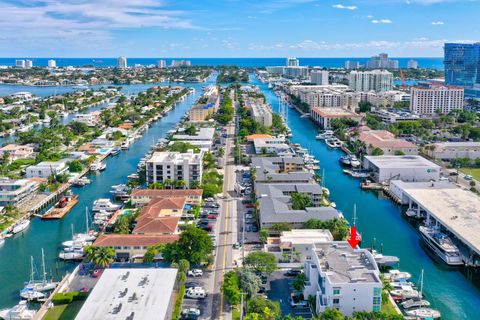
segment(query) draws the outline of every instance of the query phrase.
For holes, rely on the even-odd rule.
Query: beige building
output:
[[[354,112],[341,108],[325,108],[313,107],[310,114],[313,121],[319,125],[323,129],[331,129],[331,121],[334,119],[339,119],[346,118],[354,120],[360,123],[362,116]]]
[[[464,158],[475,159],[480,158],[480,142],[471,142],[468,141],[464,142],[444,142],[432,144],[425,147],[425,153],[432,158],[436,159],[449,160],[459,158]]]
[[[186,204],[195,206],[196,205],[201,205],[203,189],[143,189],[137,189],[131,192],[131,201],[132,205],[137,206],[142,206],[148,204],[152,200],[158,198],[186,197]]]
[[[218,110],[220,103],[219,91],[217,86],[210,86],[200,99],[198,103],[192,107],[189,111],[189,120],[192,122],[199,122],[207,120],[211,116]]]
[[[414,144],[410,142],[403,139],[396,138],[394,134],[388,131],[384,130],[364,130],[359,133],[358,137],[352,137],[351,140],[355,140],[357,139],[364,143],[366,153],[370,155],[375,148],[381,149],[384,155],[393,155],[397,154],[412,155],[418,155],[418,147]]]
[[[411,90],[410,111],[417,114],[424,115],[435,115],[439,110],[442,114],[446,114],[455,109],[463,109],[464,105],[464,89],[460,87],[432,85],[428,87],[412,87]]]

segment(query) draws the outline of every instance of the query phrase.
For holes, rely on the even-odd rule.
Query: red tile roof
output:
[[[137,219],[137,223],[132,233],[137,234],[172,234],[176,232],[178,224],[180,217],[154,217],[147,215],[143,215],[145,216],[141,216]]]
[[[170,198],[153,198],[146,206],[142,208],[140,216],[148,215],[154,217],[158,217],[161,210],[169,209],[174,210],[182,210],[185,206],[186,201],[186,197],[172,197]],[[179,211],[179,216],[181,213]]]
[[[137,196],[142,197],[170,197],[175,196],[179,197],[186,196],[202,196],[204,190],[200,189],[166,189],[162,190],[156,189],[137,189],[132,192],[131,195],[133,197]]]
[[[272,138],[272,136],[268,134],[254,134],[246,136],[247,141],[252,141],[256,139],[261,139]]]
[[[161,243],[173,243],[179,239],[179,235],[155,235],[133,234],[101,234],[96,240],[93,245],[100,247],[130,246],[149,246]]]
[[[370,130],[368,131],[361,131],[359,135],[359,140],[365,143],[367,146],[372,145],[373,147],[384,148],[416,148],[416,145],[408,141],[401,139],[395,138],[394,134],[388,131],[384,130]]]

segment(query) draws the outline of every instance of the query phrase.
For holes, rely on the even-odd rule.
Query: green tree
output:
[[[373,150],[372,148],[371,155],[374,156],[379,156],[384,154],[383,150],[377,147],[376,146]]]
[[[292,285],[295,290],[299,291],[303,291],[304,288],[307,282],[307,278],[303,272],[299,274],[298,274],[293,281]]]
[[[166,244],[165,248],[163,252],[163,256],[166,261],[175,262],[181,259],[187,260],[192,264],[199,264],[207,260],[208,255],[212,252],[213,248],[211,239],[208,233],[192,225],[188,225],[181,233],[178,241],[170,244]]]
[[[270,274],[277,269],[277,265],[276,260],[274,255],[267,252],[255,251],[248,254],[245,258],[244,263],[245,267],[250,269],[255,272],[259,272],[267,274]]]
[[[292,209],[295,210],[305,210],[305,208],[313,206],[313,204],[311,198],[306,194],[295,192],[290,193],[292,204]]]
[[[97,266],[103,268],[107,267],[109,265],[114,261],[115,257],[115,250],[111,247],[101,247],[89,246],[84,249],[84,250],[87,260],[91,261],[92,262]]]
[[[260,241],[264,243],[268,242],[267,241],[267,239],[269,235],[269,230],[266,228],[261,228],[259,232]]]
[[[240,282],[238,274],[234,271],[230,271],[226,273],[225,273],[222,287],[222,291],[224,295],[228,302],[232,305],[236,305],[240,303],[241,297]]]
[[[83,170],[83,166],[81,162],[82,161],[76,160],[72,160],[74,161],[69,162],[69,171],[72,172],[81,172]]]
[[[143,259],[144,262],[153,262],[154,258],[157,254],[162,253],[165,247],[165,244],[161,243],[153,245],[152,245],[148,247]]]
[[[254,296],[259,290],[260,289],[261,281],[260,277],[251,271],[247,269],[244,270],[240,272],[240,286],[243,291],[244,292],[250,297]]]
[[[338,309],[332,308],[326,308],[324,312],[320,314],[318,318],[321,320],[343,320],[344,318],[342,314]]]
[[[261,296],[256,296],[252,298],[247,302],[247,308],[248,314],[259,314],[259,319],[266,320],[271,320],[279,318],[281,315],[280,303],[276,301],[272,301],[265,298]]]

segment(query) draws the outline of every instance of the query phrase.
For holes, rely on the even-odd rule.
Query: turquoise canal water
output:
[[[79,194],[79,203],[64,219],[60,220],[43,221],[38,218],[33,219],[29,228],[22,234],[6,240],[4,246],[0,248],[0,308],[6,307],[16,304],[19,299],[18,291],[23,287],[23,283],[29,279],[30,269],[30,256],[34,257],[37,269],[40,270],[41,248],[45,249],[46,271],[52,274],[54,278],[59,279],[68,271],[74,268],[76,264],[60,261],[56,258],[61,249],[61,242],[71,239],[71,227],[73,223],[75,232],[82,232],[86,229],[85,216],[85,207],[91,208],[94,200],[98,198],[110,198],[110,186],[126,182],[129,174],[135,172],[139,161],[149,149],[153,142],[166,135],[167,131],[177,124],[181,118],[202,93],[202,87],[215,81],[214,76],[206,83],[187,83],[181,85],[195,88],[195,93],[189,96],[164,117],[155,123],[144,133],[143,137],[135,141],[128,151],[122,151],[118,156],[108,157],[106,161],[107,167],[105,171],[99,174],[89,176],[93,183],[82,188],[73,188],[74,193]],[[124,90],[134,93],[148,89],[148,85],[124,87]]]
[[[477,308],[480,304],[480,296],[478,276],[477,272],[468,273],[463,269],[448,269],[441,264],[434,261],[426,252],[421,245],[421,240],[416,228],[403,217],[400,208],[387,199],[378,197],[377,193],[362,191],[359,186],[360,180],[352,178],[344,174],[338,160],[342,153],[341,151],[328,149],[324,143],[315,139],[318,129],[308,118],[300,118],[300,114],[292,109],[288,109],[288,125],[293,132],[292,143],[299,143],[310,151],[320,162],[321,171],[325,170],[325,184],[330,190],[332,199],[348,220],[352,220],[354,203],[357,207],[357,228],[362,235],[364,247],[370,246],[374,237],[378,248],[383,242],[384,253],[400,257],[399,269],[412,273],[411,281],[418,282],[421,270],[424,269],[424,291],[427,299],[432,303],[432,307],[442,312],[442,319],[480,319],[479,312]],[[279,112],[279,102],[273,91],[253,77],[252,82],[260,86],[275,111]]]

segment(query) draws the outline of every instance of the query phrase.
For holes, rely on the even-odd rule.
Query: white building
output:
[[[259,123],[265,127],[271,127],[272,123],[272,113],[268,105],[263,103],[258,102],[260,101],[256,101],[248,105],[250,106],[252,119]]]
[[[34,195],[38,188],[38,183],[34,181],[26,179],[14,180],[2,177],[0,180],[0,206],[15,205],[24,200],[29,198]]]
[[[362,91],[367,92],[372,90],[376,92],[384,91],[388,91],[392,90],[393,86],[393,75],[391,72],[384,70],[373,70],[371,71],[351,71],[349,75],[349,86],[352,90],[357,91]]]
[[[398,69],[399,67],[399,61],[397,60],[392,60],[388,58],[388,54],[384,53],[381,53],[377,56],[375,56],[371,57],[371,59],[367,61],[365,65],[367,69]]]
[[[33,67],[33,63],[32,60],[25,60],[25,68],[31,68]]]
[[[127,58],[124,56],[120,56],[119,58],[118,56],[117,63],[117,67],[121,69],[123,69],[127,68]]]
[[[191,149],[187,153],[173,152],[155,152],[146,164],[147,176],[146,176],[148,184],[159,182],[165,182],[167,179],[171,181],[178,181],[182,180],[185,181],[187,187],[191,187],[193,182],[200,184],[202,180],[203,166],[203,158],[204,152],[194,153]]]
[[[463,109],[464,105],[464,88],[460,87],[437,85],[431,85],[428,87],[412,87],[411,90],[410,111],[422,115],[435,115],[439,110],[441,114],[446,114],[455,109]]]
[[[92,112],[84,114],[80,113],[75,115],[74,121],[79,122],[85,123],[87,126],[92,127],[96,126],[99,123],[100,119],[100,112],[96,111],[95,111],[93,112]]]
[[[56,68],[56,61],[52,59],[51,59],[49,60],[48,61],[48,67],[51,68]]]
[[[426,154],[434,159],[450,160],[460,158],[468,158],[473,160],[479,158],[480,158],[480,142],[473,142],[467,141],[465,142],[445,142],[435,143],[431,145],[425,147]]]
[[[335,85],[313,86],[302,86],[291,86],[289,89],[291,93],[299,97],[301,101],[307,103],[311,109],[316,107],[323,108],[343,108],[351,110],[355,110],[358,105],[358,99],[355,94],[345,85]]]
[[[166,68],[167,66],[166,60],[158,60],[157,65],[158,68]]]
[[[172,60],[171,62],[171,66],[174,67],[178,67],[191,66],[191,61],[189,60]]]
[[[284,138],[273,137],[271,138],[257,138],[253,140],[254,148],[256,154],[262,154],[267,153],[265,154],[288,155],[294,155],[293,151],[289,144],[286,143]]]
[[[69,169],[64,161],[56,161],[54,162],[41,162],[35,165],[28,166],[26,169],[26,178],[47,178],[53,175],[56,175],[64,173]]]
[[[418,61],[414,60],[409,60],[407,66],[410,69],[418,69]]]
[[[111,320],[115,319],[146,320],[154,319],[163,320],[171,319],[171,311],[175,302],[175,296],[173,292],[176,283],[177,269],[171,268],[133,268],[131,269],[123,268],[105,269],[91,292],[75,318],[77,320]]]
[[[352,61],[349,60],[345,61],[345,69],[349,70],[353,70],[361,68],[360,67],[360,63],[357,61]]]
[[[25,68],[26,65],[25,60],[16,60],[15,62],[15,66],[18,68]]]
[[[283,75],[286,77],[291,78],[307,78],[309,74],[309,70],[308,67],[304,66],[289,66],[291,67],[286,67],[285,66]]]
[[[438,181],[440,178],[441,167],[438,165],[420,156],[410,155],[408,156],[365,156],[363,162],[364,169],[372,171],[375,181],[380,182],[395,180],[400,180],[410,182]]]
[[[299,60],[296,58],[292,57],[288,57],[286,60],[286,66],[293,67],[298,67],[299,65]]]
[[[318,85],[328,85],[329,83],[329,72],[325,70],[314,70],[310,72],[310,82],[315,84]]]
[[[279,75],[283,75],[285,70],[285,67],[283,66],[269,66],[271,67],[266,67],[266,71],[270,74]]]
[[[315,296],[316,313],[322,313],[327,308],[336,308],[345,316],[350,316],[357,311],[377,312],[381,310],[382,300],[381,294],[382,290],[382,283],[377,265],[371,253],[365,249],[354,249],[345,241],[324,242],[315,243],[311,249],[311,260],[305,260],[304,271],[308,280],[303,292],[304,297]]]

